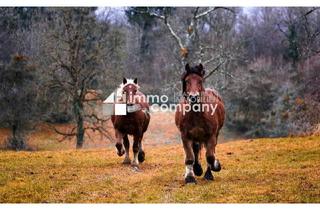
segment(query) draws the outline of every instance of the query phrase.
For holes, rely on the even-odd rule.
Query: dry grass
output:
[[[246,140],[229,142],[217,145],[217,156],[222,164],[223,170],[219,173],[215,173],[215,181],[210,183],[198,177],[198,184],[185,186],[183,181],[184,165],[184,155],[179,134],[174,124],[174,118],[172,113],[153,113],[151,120],[150,127],[144,138],[146,154],[146,160],[141,166],[141,171],[137,172],[129,166],[121,164],[123,158],[117,157],[115,150],[108,140],[101,140],[97,134],[91,134],[92,139],[86,139],[85,150],[74,151],[75,144],[74,140],[58,143],[59,136],[44,126],[39,126],[37,130],[30,135],[29,146],[39,151],[33,152],[22,152],[0,151],[0,203],[27,202],[75,202],[150,203],[190,202],[194,203],[249,202],[320,202],[320,138],[316,136],[310,137]],[[7,129],[0,129],[0,145],[9,133]],[[69,126],[60,125],[61,129]],[[202,161],[205,167],[204,157]]]
[[[23,152],[0,151],[0,202],[103,202],[148,203],[191,202],[195,203],[245,202],[320,202],[320,142],[319,137],[300,137],[294,138],[247,140],[226,143],[218,145],[217,154],[223,166],[222,172],[215,174],[215,181],[211,182],[198,178],[198,184],[185,186],[183,181],[184,165],[184,157],[182,148],[180,144],[155,146],[151,145],[146,146],[146,161],[141,166],[141,172],[134,171],[130,166],[122,165],[122,158],[117,157],[113,148],[105,149],[97,149],[53,151]]]

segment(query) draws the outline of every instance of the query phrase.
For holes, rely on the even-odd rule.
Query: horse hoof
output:
[[[136,165],[134,166],[132,166],[132,170],[135,172],[141,172],[140,168]]]
[[[125,151],[119,151],[121,152],[117,151],[117,155],[120,157],[124,155],[125,153]]]
[[[196,184],[196,180],[194,176],[188,176],[186,177],[185,178],[185,183],[188,184]]]
[[[131,160],[129,158],[125,158],[123,162],[121,163],[126,164],[131,164]]]
[[[212,171],[219,172],[221,169],[221,165],[219,161],[219,160],[216,159],[214,162],[212,169]]]
[[[197,176],[201,176],[203,174],[203,170],[200,164],[199,163],[195,163],[193,166],[193,170],[195,175]]]
[[[139,163],[133,160],[132,162],[131,160],[131,166],[134,167],[139,167]]]
[[[210,169],[208,168],[204,176],[205,179],[211,181],[215,180],[214,179],[214,178]]]
[[[125,154],[125,150],[123,148],[122,144],[118,143],[114,146],[116,146],[117,155],[119,156],[123,156],[121,155]]]
[[[145,158],[145,152],[143,151],[139,151],[138,156],[138,160],[140,163],[144,162]]]

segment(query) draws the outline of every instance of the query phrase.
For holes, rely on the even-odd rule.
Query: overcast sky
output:
[[[109,20],[112,22],[126,22],[127,20],[125,15],[125,11],[126,7],[99,7],[96,12],[96,14],[100,16],[103,15],[104,17],[108,17],[108,21]],[[251,12],[251,11],[256,7],[241,7],[243,8],[243,12],[250,16]]]

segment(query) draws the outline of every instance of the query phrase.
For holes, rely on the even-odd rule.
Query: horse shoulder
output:
[[[209,97],[209,101],[217,105],[215,110],[214,117],[213,117],[217,124],[220,128],[223,126],[225,118],[225,112],[224,103],[221,96],[220,95],[215,89],[211,88],[206,88],[205,91],[206,95]]]
[[[149,104],[147,100],[147,98],[141,91],[137,91],[136,95],[136,99],[137,103],[141,105],[142,109],[146,109],[149,110]]]
[[[223,103],[223,102],[222,98],[218,92],[218,91],[213,88],[205,88],[205,94],[209,96],[210,98],[210,96],[214,98],[215,99],[217,99]]]

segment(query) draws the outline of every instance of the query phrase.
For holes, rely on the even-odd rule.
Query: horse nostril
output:
[[[191,104],[192,103],[193,104],[198,102],[198,96],[189,96],[189,100]]]

